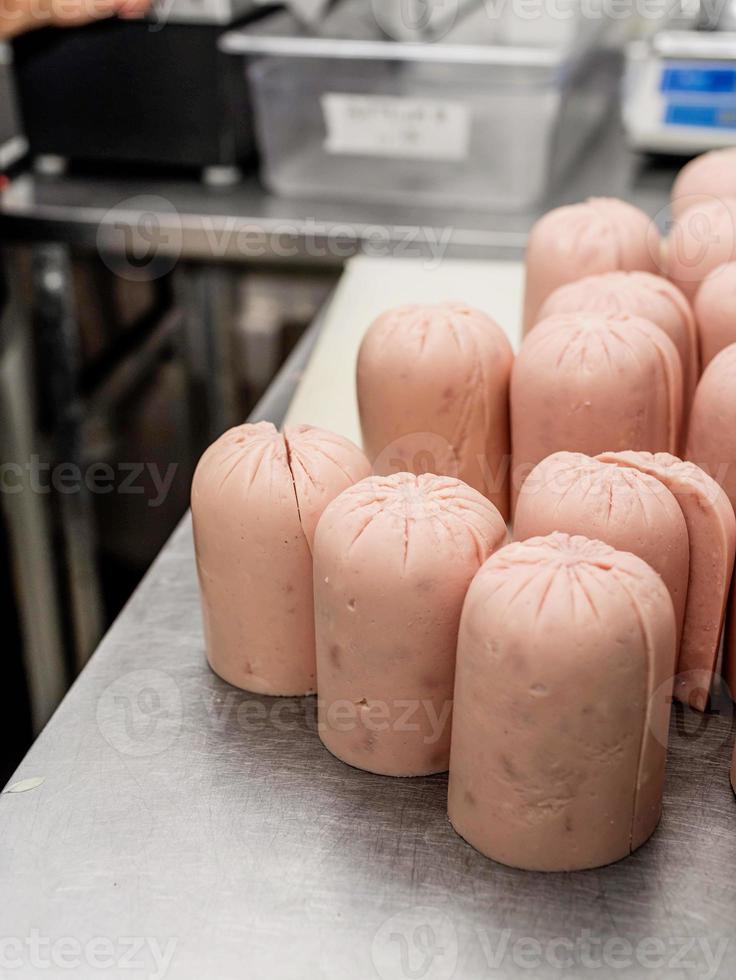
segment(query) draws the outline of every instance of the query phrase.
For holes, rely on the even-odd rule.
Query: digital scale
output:
[[[630,144],[637,150],[673,154],[694,154],[714,148],[736,145],[736,23],[733,30],[675,30],[658,32],[650,40],[633,42],[628,49],[623,105],[624,124]]]

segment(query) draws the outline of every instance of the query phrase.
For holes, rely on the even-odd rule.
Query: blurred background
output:
[[[220,432],[250,415],[328,297],[347,258],[357,252],[440,261],[446,255],[520,257],[532,221],[548,207],[596,193],[627,197],[666,226],[666,193],[684,157],[736,141],[736,0],[292,0],[279,4],[245,0],[142,0],[6,0],[0,15],[0,237],[3,265],[0,340],[1,461],[0,598],[6,634],[1,670],[7,705],[1,720],[0,778],[4,783],[188,507],[190,476],[201,452]]]

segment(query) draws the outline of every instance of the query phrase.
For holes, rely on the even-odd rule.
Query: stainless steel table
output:
[[[734,717],[730,701],[718,700],[710,716],[675,710],[663,822],[651,841],[629,859],[599,871],[546,875],[520,872],[489,862],[453,833],[445,816],[446,776],[397,781],[352,770],[329,755],[317,737],[314,698],[277,700],[240,693],[215,677],[205,665],[189,519],[185,519],[23,763],[0,799],[0,858],[3,916],[0,936],[1,976],[166,977],[182,980],[265,978],[280,980],[425,980],[540,977],[733,978],[736,973],[736,805],[727,777]],[[320,325],[304,338],[256,415],[280,419]]]
[[[627,149],[617,117],[612,117],[586,150],[579,163],[539,208],[525,213],[445,210],[358,202],[278,198],[264,191],[254,176],[233,187],[216,188],[185,180],[22,175],[0,195],[0,233],[7,242],[57,241],[98,250],[124,273],[149,262],[154,273],[174,266],[178,261],[321,264],[339,268],[347,258],[359,251],[380,255],[424,255],[441,246],[445,255],[464,258],[520,257],[532,223],[543,210],[592,195],[622,196],[654,216],[666,205],[677,162],[648,164]]]

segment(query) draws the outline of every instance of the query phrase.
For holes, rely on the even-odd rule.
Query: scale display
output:
[[[662,121],[666,126],[693,127],[711,129],[736,130],[736,67],[727,63],[718,65],[685,63],[664,63],[661,72],[659,89],[663,99],[663,110]]]
[[[736,68],[721,68],[681,66],[679,67],[665,67],[662,73],[660,88],[663,93],[671,93],[736,94]]]
[[[625,80],[623,90],[623,118],[629,144],[637,151],[692,155],[716,148],[736,146],[736,30],[731,34],[719,31],[673,30],[660,32],[650,39],[631,42],[627,47]]]

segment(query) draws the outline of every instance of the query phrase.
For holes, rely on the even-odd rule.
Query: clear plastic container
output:
[[[429,44],[255,35],[249,32],[230,32],[223,40],[225,50],[244,57],[253,101],[264,183],[282,196],[363,200],[498,211],[523,210],[541,201],[602,122],[618,89],[620,58],[612,52],[569,50],[501,45]]]

